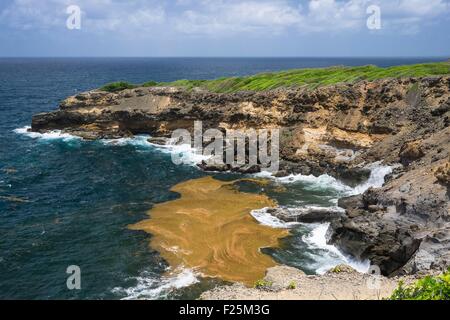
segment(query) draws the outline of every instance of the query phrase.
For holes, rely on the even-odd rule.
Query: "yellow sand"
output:
[[[265,195],[245,193],[237,191],[232,182],[219,181],[211,177],[207,177],[188,181],[177,185],[171,189],[182,196],[176,200],[157,205],[149,212],[150,218],[130,227],[134,230],[144,230],[152,235],[150,246],[162,255],[174,269],[181,266],[196,269],[206,276],[220,278],[227,281],[237,281],[252,286],[256,280],[263,278],[267,269],[276,265],[271,257],[260,252],[260,248],[267,247],[277,247],[279,239],[288,235],[288,231],[264,226],[258,223],[250,214],[251,210],[274,206],[274,202]]]

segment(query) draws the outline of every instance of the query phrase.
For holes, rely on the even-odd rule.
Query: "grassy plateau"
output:
[[[366,66],[352,67],[339,66],[324,68],[295,69],[286,71],[266,73],[243,77],[234,77],[222,78],[211,80],[180,80],[172,82],[159,82],[152,81],[139,85],[132,84],[125,82],[119,82],[111,83],[101,88],[102,91],[114,92],[137,87],[167,86],[184,88],[190,90],[194,88],[204,89],[212,92],[223,93],[228,93],[242,91],[261,91],[279,88],[306,87],[312,88],[340,83],[354,83],[363,80],[371,81],[386,78],[423,77],[450,74],[450,61],[445,62],[398,66],[383,68],[371,65]]]

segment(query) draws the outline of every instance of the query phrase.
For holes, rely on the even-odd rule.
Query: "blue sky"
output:
[[[450,56],[450,0],[241,0],[129,0],[1,0],[0,5],[0,56],[228,56],[446,56]],[[69,5],[77,5],[81,10],[81,30],[69,30],[66,26],[66,21],[69,16],[66,11]],[[367,26],[367,8],[371,5],[378,5],[381,13],[381,30],[370,30]]]

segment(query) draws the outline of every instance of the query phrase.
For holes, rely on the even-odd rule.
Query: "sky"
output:
[[[14,0],[0,0],[0,57],[58,57],[100,56],[141,57],[265,57],[269,56],[284,57],[324,57],[383,56],[450,57],[450,0],[222,0]],[[79,21],[73,6],[80,9]],[[76,28],[78,20],[80,28]]]

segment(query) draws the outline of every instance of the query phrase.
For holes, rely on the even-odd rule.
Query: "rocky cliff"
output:
[[[42,132],[57,129],[89,139],[114,138],[145,133],[157,137],[169,137],[174,129],[184,128],[193,131],[193,120],[202,120],[204,129],[217,128],[224,130],[254,128],[281,128],[281,169],[278,175],[294,173],[319,175],[327,173],[350,184],[367,179],[369,172],[367,165],[380,161],[395,168],[382,188],[369,190],[363,194],[340,200],[339,204],[346,212],[332,217],[329,239],[343,250],[359,258],[368,259],[380,267],[385,276],[448,268],[450,259],[449,181],[450,171],[449,159],[450,145],[450,76],[425,78],[384,79],[371,82],[362,81],[352,84],[342,84],[315,88],[279,89],[265,92],[213,93],[198,89],[188,90],[170,87],[136,88],[114,93],[94,91],[79,94],[64,100],[58,110],[33,116],[32,130]],[[209,163],[203,163],[201,168],[210,169]],[[227,170],[236,168],[224,167],[212,169]]]

